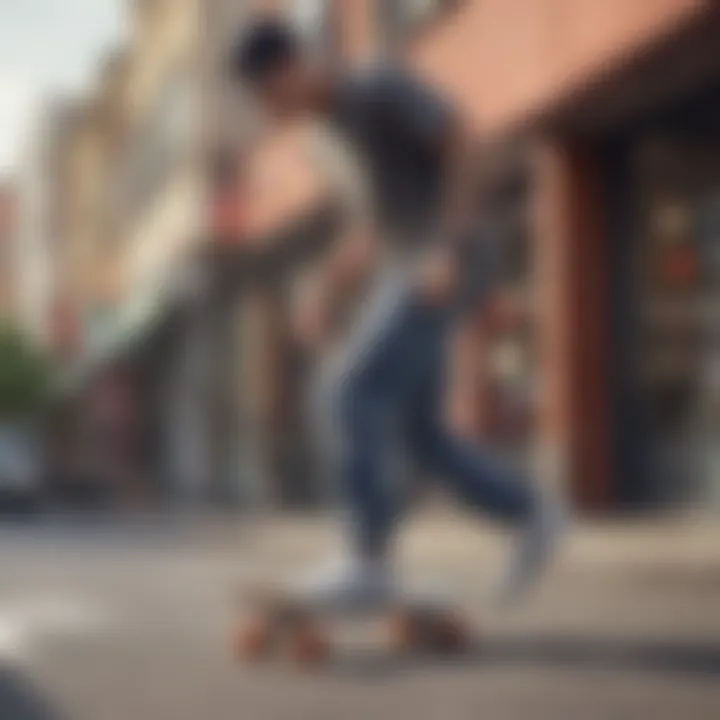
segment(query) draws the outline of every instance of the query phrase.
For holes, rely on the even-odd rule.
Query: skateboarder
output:
[[[373,602],[396,593],[390,561],[390,542],[399,517],[387,468],[402,443],[425,470],[444,482],[463,503],[514,529],[518,538],[496,593],[504,602],[521,596],[543,568],[555,544],[561,524],[559,505],[528,483],[496,465],[485,452],[442,419],[443,379],[451,333],[466,349],[465,361],[472,363],[472,310],[480,301],[487,269],[472,230],[474,196],[470,177],[474,141],[450,106],[436,92],[400,69],[374,67],[350,75],[319,65],[280,19],[259,19],[239,37],[231,56],[232,72],[277,122],[305,118],[322,121],[353,195],[340,236],[313,276],[310,292],[299,306],[299,327],[305,339],[322,349],[320,393],[326,438],[332,437],[335,475],[347,500],[350,546],[345,558],[308,580],[306,590],[319,604]]]

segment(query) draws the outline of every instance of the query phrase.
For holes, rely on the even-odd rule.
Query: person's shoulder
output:
[[[414,86],[419,82],[411,72],[401,66],[379,62],[369,62],[349,72],[344,76],[341,84],[348,94],[360,97],[374,97],[386,94],[391,94],[406,87]]]

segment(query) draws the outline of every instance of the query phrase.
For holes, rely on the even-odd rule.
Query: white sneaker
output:
[[[299,595],[309,604],[320,610],[345,612],[355,611],[359,612],[370,611],[374,608],[389,605],[397,595],[397,584],[387,561],[348,559],[344,559],[325,566],[299,582],[296,587]]]
[[[536,511],[529,524],[520,533],[511,552],[510,560],[504,571],[493,598],[498,605],[509,605],[522,599],[539,578],[551,559],[558,543],[567,525],[567,513],[563,504],[557,500],[545,495],[540,501]]]

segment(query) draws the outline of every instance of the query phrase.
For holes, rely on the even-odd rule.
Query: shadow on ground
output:
[[[50,704],[47,698],[43,696],[23,674],[15,670],[0,665],[0,719],[5,720],[66,720],[66,717]]]
[[[531,637],[493,638],[475,644],[464,652],[455,656],[422,655],[400,656],[379,651],[338,653],[330,667],[330,674],[370,677],[391,672],[401,672],[421,668],[471,666],[496,668],[505,666],[543,668],[572,671],[595,670],[653,673],[710,679],[720,681],[720,645],[654,640],[607,640],[599,638],[570,638],[559,636],[535,636]]]

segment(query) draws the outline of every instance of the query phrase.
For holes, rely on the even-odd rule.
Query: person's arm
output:
[[[442,139],[445,164],[445,187],[442,201],[440,230],[442,239],[446,242],[453,244],[462,233],[467,232],[474,220],[477,212],[476,199],[477,152],[475,133],[461,117],[453,116]]]
[[[456,287],[466,270],[459,266],[458,244],[462,234],[467,232],[476,215],[474,178],[476,169],[474,136],[464,123],[454,115],[448,119],[438,140],[444,163],[444,178],[438,229],[439,241],[435,252],[431,255],[421,273],[421,287],[427,297],[442,299]]]
[[[476,216],[474,174],[476,170],[476,159],[473,138],[463,127],[458,127],[451,138],[448,156],[448,183],[443,216],[443,232],[452,247],[463,234],[469,233],[462,253],[452,249],[453,263],[462,263],[462,267],[456,266],[460,282],[458,298],[460,313],[451,339],[446,400],[447,420],[452,431],[463,437],[476,438],[480,431],[481,396],[489,377],[489,350],[493,328],[492,318],[487,313],[488,306],[493,304],[491,287],[498,270],[499,237],[485,226],[478,224]]]
[[[318,265],[306,280],[303,294],[296,319],[296,328],[301,339],[307,344],[316,345],[326,337],[334,310],[348,296],[354,293],[367,275],[375,260],[375,237],[369,228],[358,225],[344,230],[331,251]]]
[[[448,423],[453,432],[464,437],[475,438],[479,431],[479,406],[482,387],[488,375],[487,364],[489,360],[487,351],[489,340],[486,324],[477,315],[457,325],[451,338],[447,369],[446,415]]]
[[[501,313],[496,284],[501,275],[502,243],[502,233],[491,223],[477,221],[460,246],[461,280],[455,299],[458,316],[450,356],[450,372],[448,380],[448,398],[451,422],[456,431],[473,434],[479,427],[478,397],[487,385],[488,377],[489,351],[493,336],[504,329],[498,319]]]
[[[369,189],[357,160],[345,145],[326,129],[316,136],[316,159],[321,170],[332,184],[342,208],[342,229],[327,253],[319,262],[306,280],[301,305],[298,309],[297,326],[300,335],[311,344],[320,342],[326,334],[333,310],[348,295],[352,294],[368,275],[376,260],[377,248],[377,235],[375,227],[375,218]]]
[[[439,226],[441,244],[436,270],[429,275],[431,280],[438,277],[446,279],[445,288],[435,289],[435,295],[450,291],[464,281],[463,274],[469,272],[468,268],[459,267],[460,258],[457,247],[460,236],[468,231],[475,218],[475,177],[477,169],[476,139],[470,128],[457,114],[453,114],[447,123],[441,139],[444,159],[445,178]],[[486,377],[489,338],[486,325],[479,313],[481,302],[476,302],[478,313],[469,308],[459,319],[452,334],[448,362],[447,394],[446,398],[447,422],[454,433],[471,439],[477,437],[480,429],[479,405],[481,388]],[[487,269],[478,267],[478,273]]]

